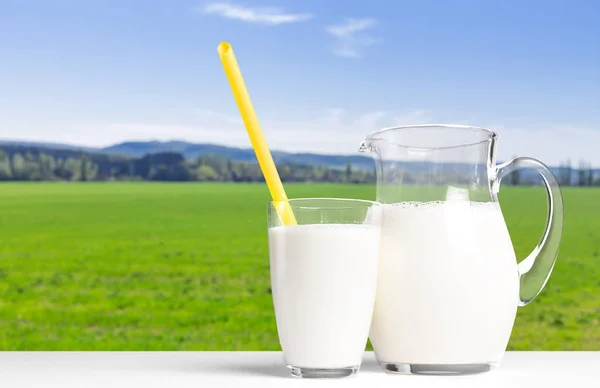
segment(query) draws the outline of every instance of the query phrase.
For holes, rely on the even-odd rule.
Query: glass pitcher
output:
[[[368,136],[359,148],[360,152],[370,152],[375,161],[377,176],[377,200],[383,204],[383,222],[377,294],[370,334],[370,339],[379,363],[385,371],[418,374],[463,374],[489,371],[500,362],[510,337],[518,306],[524,306],[535,298],[548,280],[557,256],[563,228],[563,206],[561,193],[557,180],[548,167],[536,159],[523,156],[496,166],[497,133],[486,129],[455,125],[422,125],[382,129]],[[513,171],[524,168],[532,169],[540,175],[548,194],[548,218],[544,234],[532,253],[518,264],[497,196],[502,178]]]

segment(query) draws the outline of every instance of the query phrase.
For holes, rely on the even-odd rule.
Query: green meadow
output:
[[[279,350],[270,290],[266,213],[269,194],[264,184],[56,183],[5,183],[0,186],[0,350]],[[562,247],[552,277],[539,297],[519,311],[509,346],[510,350],[600,350],[600,189],[564,188],[565,221]],[[524,258],[539,240],[545,220],[546,196],[542,188],[531,187],[502,187],[500,201],[518,257]],[[288,184],[289,197],[345,197],[374,199],[374,186],[326,184]]]

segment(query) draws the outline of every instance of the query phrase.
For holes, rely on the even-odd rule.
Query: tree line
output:
[[[572,167],[570,159],[559,164],[558,168],[555,168],[553,172],[561,186],[577,186],[581,187],[592,186],[600,186],[600,170],[595,170],[588,161],[580,160],[578,168]],[[504,184],[525,186],[530,185],[538,185],[542,183],[540,177],[535,173],[530,173],[526,176],[523,175],[524,170],[515,170],[503,180]]]
[[[0,181],[101,181],[124,180],[173,181],[252,182],[264,182],[258,163],[238,162],[216,155],[204,155],[192,160],[186,160],[180,153],[168,152],[149,154],[137,158],[72,150],[41,148],[26,146],[5,145],[0,148]],[[372,183],[376,181],[375,172],[353,167],[350,163],[341,168],[311,165],[278,164],[279,173],[283,182],[311,182]],[[588,162],[580,161],[578,168],[572,167],[570,161],[562,162],[555,172],[561,186],[600,186],[600,177]],[[535,185],[540,183],[539,178],[530,171],[525,176],[523,170],[518,170],[506,177],[504,182],[511,185]],[[404,174],[404,182],[414,182],[425,176]]]
[[[563,162],[559,165],[557,180],[558,178],[560,184],[564,186],[600,186],[600,176],[597,175],[589,162],[581,160],[578,168],[573,168],[569,159],[565,162]]]
[[[201,156],[193,160],[185,160],[181,154],[168,152],[146,155],[140,158],[128,158],[72,151],[46,150],[32,150],[24,151],[0,149],[0,180],[29,181],[99,181],[122,180],[177,181],[264,182],[264,177],[257,163],[237,162],[215,155]],[[282,164],[277,167],[283,182],[309,182],[372,183],[376,181],[374,172],[355,169],[349,164],[344,168],[333,168],[322,166],[298,165]]]

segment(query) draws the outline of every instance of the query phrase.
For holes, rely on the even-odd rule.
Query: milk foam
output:
[[[497,211],[499,210],[499,204],[496,202],[487,202],[465,201],[431,201],[425,202],[408,201],[381,205],[386,209],[401,209],[405,210],[416,209],[436,210],[440,207],[467,206],[484,210]]]

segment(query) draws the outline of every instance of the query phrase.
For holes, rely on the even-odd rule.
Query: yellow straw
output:
[[[274,202],[275,208],[281,220],[284,225],[295,225],[296,221],[292,210],[290,206],[283,186],[265,139],[255,112],[234,54],[231,45],[226,42],[222,42],[218,47],[218,51],[227,77],[254,150],[267,185]]]

